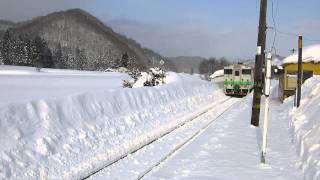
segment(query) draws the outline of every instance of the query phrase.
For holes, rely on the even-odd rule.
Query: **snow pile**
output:
[[[133,150],[142,145],[151,141],[171,128],[180,124],[186,120],[182,115],[199,112],[214,102],[226,96],[219,91],[215,91],[216,87],[209,83],[201,80],[198,77],[169,73],[168,84],[156,87],[148,87],[133,89],[119,89],[115,91],[93,92],[53,99],[38,100],[24,103],[0,104],[0,179],[78,179]]]
[[[222,69],[223,70],[218,70],[213,73],[210,77],[210,79],[213,79],[217,77],[225,75],[224,74],[224,70]]]
[[[136,80],[134,81],[136,82],[132,82],[132,87],[134,88],[138,88],[146,86],[154,86],[161,85],[165,83],[166,72],[162,69],[158,67],[153,67],[155,68],[150,68],[148,72],[141,72],[140,76],[135,79],[133,76],[132,78]],[[128,83],[127,83],[128,81],[125,81],[126,85],[125,85],[126,87]]]
[[[292,108],[293,103],[293,99],[292,97],[287,100],[284,105],[287,109],[291,108],[288,115],[289,120],[297,150],[302,162],[301,167],[304,173],[306,179],[320,179],[320,123],[319,119],[320,115],[319,107],[320,101],[320,76],[315,76],[315,77],[308,79],[304,84],[302,88],[302,97],[301,104],[299,108]]]
[[[303,62],[312,62],[319,63],[320,61],[320,45],[313,45],[311,46],[310,46],[303,48],[302,59]],[[298,53],[296,53],[294,54],[289,56],[283,60],[283,64],[296,63],[298,62]]]

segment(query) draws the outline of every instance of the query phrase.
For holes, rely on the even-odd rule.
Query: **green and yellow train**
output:
[[[253,80],[253,71],[251,67],[247,65],[241,64],[233,64],[226,67],[224,67],[224,92],[226,95],[235,96],[244,96],[251,92],[253,88],[254,81]]]

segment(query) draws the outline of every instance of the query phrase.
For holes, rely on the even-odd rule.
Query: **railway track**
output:
[[[140,174],[138,178],[136,179],[138,180],[142,179],[144,177],[155,169],[161,164],[163,163],[172,156],[179,150],[189,143],[195,139],[210,126],[227,111],[235,104],[230,105],[228,108],[224,110],[215,118],[210,121],[204,126],[191,136],[184,141],[184,142],[180,144],[175,148],[171,150],[168,154],[159,161],[145,171],[144,173]],[[232,98],[225,100],[228,101]]]
[[[132,151],[113,161],[100,168],[93,171],[82,178],[80,179],[87,179],[91,178],[99,173],[105,169],[110,167],[114,165],[120,161],[125,159],[126,158],[130,155],[132,155],[145,148],[151,145],[160,139],[164,138],[170,134],[171,133],[179,129],[184,127],[187,124],[191,122],[205,114],[216,109],[217,106],[220,106],[232,100],[233,98],[228,97],[228,98],[222,100],[218,102],[213,104],[208,108],[200,113],[192,117],[180,124],[175,127],[164,133],[160,136]],[[157,162],[150,166],[144,171],[138,175],[136,179],[141,179],[144,177],[154,169],[170,157],[177,151],[193,140],[209,127],[214,121],[220,117],[236,103],[233,103],[225,109],[220,112],[218,112],[218,114],[215,118],[211,120],[199,129],[191,136],[190,136],[177,146],[169,152]]]

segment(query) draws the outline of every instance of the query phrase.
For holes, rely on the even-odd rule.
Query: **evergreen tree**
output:
[[[128,52],[126,52],[122,54],[122,57],[120,63],[120,67],[123,67],[128,68],[128,65],[129,57],[127,53]]]
[[[36,63],[38,56],[38,54],[36,44],[35,39],[29,39],[28,52],[29,61],[31,62],[32,66],[36,67]]]
[[[2,49],[3,63],[7,65],[9,65],[13,64],[12,54],[13,46],[13,42],[14,42],[10,32],[7,30],[4,35],[2,45]]]
[[[81,50],[78,48],[76,48],[76,68],[79,70],[84,70],[87,65],[87,60],[85,52],[85,49],[81,49]],[[101,62],[104,60],[100,59],[99,62]]]
[[[26,60],[27,57],[25,55],[25,40],[26,42],[25,38],[23,34],[19,34],[17,38],[16,39],[16,43],[15,56],[16,56],[14,60],[15,60],[15,65],[27,66],[25,65],[27,65]]]
[[[194,73],[194,68],[191,68],[190,74],[193,75]]]
[[[59,42],[54,53],[53,58],[55,68],[63,69],[67,68],[67,64],[64,57],[63,58],[62,48],[60,43]]]
[[[52,55],[51,51],[48,47],[46,42],[41,38],[38,36],[36,36],[34,42],[35,40],[35,55],[34,64],[37,68],[41,68],[43,67],[48,68],[52,68],[53,66]]]
[[[2,49],[2,42],[0,42],[0,65],[4,64],[3,63]]]

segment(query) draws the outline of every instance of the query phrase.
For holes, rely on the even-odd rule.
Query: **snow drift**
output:
[[[308,79],[304,84],[302,88],[302,97],[301,104],[299,108],[292,108],[293,104],[293,97],[292,97],[285,101],[284,107],[286,110],[290,110],[286,117],[289,119],[294,142],[296,144],[298,153],[301,158],[301,167],[304,173],[306,179],[320,179],[320,138],[320,113],[319,109],[320,99],[320,76],[315,76],[315,77]]]
[[[46,99],[17,104],[0,104],[0,178],[9,179],[77,179],[127,153],[144,143],[148,142],[162,133],[186,120],[185,114],[191,115],[200,111],[226,96],[210,83],[201,80],[197,77],[170,73],[167,79],[168,84],[152,88],[148,87],[133,89],[120,89],[116,91],[94,92],[54,99]]]

